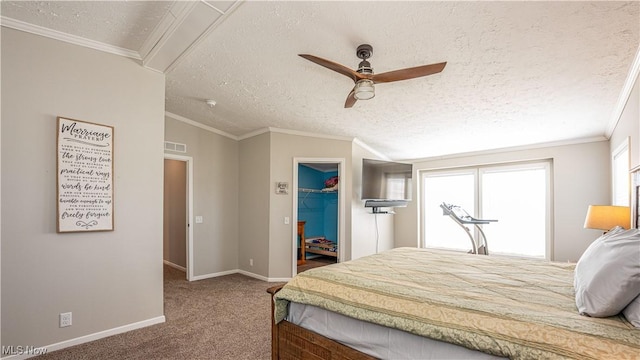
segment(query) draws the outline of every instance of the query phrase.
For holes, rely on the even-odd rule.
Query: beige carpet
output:
[[[270,359],[271,342],[270,325],[270,296],[265,289],[278,284],[265,282],[238,274],[191,282],[186,281],[184,273],[165,265],[164,276],[165,309],[166,323],[160,324],[49,353],[36,359],[204,359],[229,360],[244,359],[251,360]]]
[[[306,259],[305,264],[299,265],[297,267],[297,271],[298,273],[314,268],[328,265],[336,263],[336,257],[321,256],[314,258],[310,259]]]

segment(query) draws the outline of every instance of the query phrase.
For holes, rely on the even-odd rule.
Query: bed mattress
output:
[[[476,360],[485,360],[506,359],[481,352],[472,350],[456,345],[423,337],[399,330],[352,318],[314,306],[296,303],[290,303],[286,320],[364,353],[382,359],[457,360],[461,359]]]

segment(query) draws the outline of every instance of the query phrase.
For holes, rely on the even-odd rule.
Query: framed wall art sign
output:
[[[113,174],[114,127],[59,117],[57,121],[57,233],[70,232],[111,231],[114,229]]]

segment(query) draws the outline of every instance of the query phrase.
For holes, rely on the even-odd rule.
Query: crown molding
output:
[[[196,127],[212,132],[217,134],[237,141],[240,140],[237,136],[228,133],[214,128],[195,121],[189,119],[179,115],[166,111],[165,112],[165,116],[169,117],[173,119],[187,124]]]
[[[268,131],[275,133],[280,133],[292,135],[319,138],[333,140],[345,141],[349,141],[349,142],[353,141],[353,137],[339,136],[331,135],[327,135],[314,133],[301,131],[286,129],[271,127],[267,127]]]
[[[339,136],[326,135],[300,131],[270,127],[263,128],[238,136],[233,135],[173,113],[165,111],[165,116],[192,126],[200,128],[237,141],[241,141],[247,139],[266,133],[278,133],[332,140],[349,141],[362,147],[375,155],[382,160],[392,160],[392,159],[368,145],[358,138]],[[414,163],[420,162],[458,158],[472,156],[479,156],[506,152],[521,151],[552,147],[572,145],[610,140],[604,136],[591,137],[533,144],[480,151],[475,151],[421,158],[413,159],[398,159],[398,161],[402,161]]]
[[[239,142],[241,140],[243,140],[260,135],[266,133],[270,132],[270,128],[261,128],[244,134],[239,136],[238,138]]]
[[[133,59],[138,60],[142,60],[140,54],[136,51],[115,46],[92,40],[36,25],[27,23],[19,20],[2,16],[0,19],[0,24],[1,26],[33,34],[42,36],[80,46]]]
[[[640,46],[639,46],[624,85],[617,102],[608,125],[605,132],[606,139],[609,139],[613,133],[623,113],[636,81],[640,73]]]
[[[314,133],[295,130],[285,129],[273,127],[265,127],[242,135],[238,137],[239,140],[243,140],[269,132],[274,133],[279,133],[300,136],[312,137],[317,138],[333,140],[348,141],[353,141],[353,138],[349,137],[341,136],[327,135]]]
[[[354,138],[353,141],[356,144],[362,147],[368,151],[372,153],[378,157],[382,160],[386,160],[390,161],[391,159],[387,156],[376,150],[361,140],[357,138]]]
[[[303,136],[323,139],[334,140],[347,141],[355,143],[369,151],[384,160],[390,160],[388,157],[364,143],[360,139],[342,136],[325,135],[301,131],[269,127],[261,128],[251,132],[249,132],[240,136],[236,136],[203,124],[173,113],[165,111],[166,116],[178,121],[224,136],[237,141],[241,141],[247,139],[266,133],[280,133],[299,136]]]
[[[400,161],[410,162],[414,163],[421,162],[439,160],[451,159],[472,156],[478,156],[517,151],[523,151],[544,148],[573,145],[603,141],[608,141],[609,139],[604,136],[597,136],[595,137],[581,138],[550,142],[539,143],[527,145],[509,147],[487,150],[477,151],[473,151],[461,153],[436,156],[422,158],[401,160]]]

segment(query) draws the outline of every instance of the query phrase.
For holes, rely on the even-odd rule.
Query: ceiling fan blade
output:
[[[404,80],[425,76],[435,74],[441,72],[447,64],[446,62],[441,62],[443,63],[439,63],[408,68],[372,75],[371,78],[375,83],[383,83]]]
[[[345,102],[345,108],[351,108],[355,104],[357,100],[355,97],[355,89],[356,88],[352,89],[347,98]]]
[[[337,72],[350,78],[355,82],[365,77],[353,70],[343,65],[321,58],[317,57],[313,55],[305,54],[300,54],[298,55],[310,61],[327,68]]]

